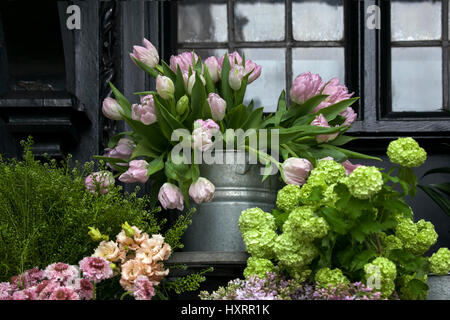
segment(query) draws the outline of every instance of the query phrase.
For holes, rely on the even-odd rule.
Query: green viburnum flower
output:
[[[265,277],[267,274],[267,272],[272,272],[275,268],[273,264],[270,260],[262,258],[250,257],[249,257],[247,261],[247,266],[244,271],[243,273],[246,278],[248,278],[255,275],[261,278]]]
[[[389,235],[389,236],[384,233],[380,233],[380,237],[383,253],[386,257],[393,250],[399,249],[403,249],[403,244],[401,240],[397,237],[394,235]]]
[[[341,179],[346,177],[346,173],[345,169],[342,165],[332,160],[323,159],[318,161],[317,165],[311,172],[307,182],[309,184],[312,186],[316,186],[323,185],[326,187],[332,184],[336,183]]]
[[[314,185],[307,183],[302,186],[300,190],[300,194],[301,202],[305,204],[314,206],[326,204],[333,205],[338,199],[338,195],[333,191],[336,184],[332,184],[328,186],[324,184]],[[322,189],[322,198],[319,200],[309,200],[308,198],[310,197],[314,187],[318,187]],[[342,177],[339,181],[342,181]]]
[[[275,239],[277,238],[277,234],[273,230],[269,229],[263,229],[259,230],[249,230],[243,234],[243,239],[246,246],[247,252],[256,257],[270,259],[274,257],[274,251],[273,251]]]
[[[380,291],[383,297],[389,297],[395,289],[394,281],[397,275],[396,267],[395,264],[386,258],[382,257],[378,257],[371,262],[365,265],[364,266],[365,277],[367,281],[367,285],[376,289]],[[377,284],[379,284],[381,288],[376,288]]]
[[[300,197],[300,188],[298,185],[288,184],[278,191],[277,197],[276,204],[278,208],[284,211],[289,212],[299,205]]]
[[[326,221],[322,217],[318,217],[314,216],[314,211],[312,207],[304,206],[293,209],[288,218],[285,222],[283,226],[283,231],[286,232],[291,233],[293,237],[301,241],[307,241],[311,242],[315,239],[323,238],[328,233],[329,227]]]
[[[364,199],[368,199],[370,198],[381,190],[384,183],[382,177],[381,173],[376,167],[372,166],[360,166],[353,171],[346,179],[346,184],[350,192],[355,198]]]
[[[420,255],[426,252],[437,240],[438,236],[434,229],[434,227],[432,223],[421,220],[416,224],[410,219],[406,218],[401,219],[396,228],[395,235],[403,244],[404,249],[416,255]]]
[[[275,219],[272,214],[265,212],[259,208],[256,207],[242,211],[238,222],[241,234],[243,234],[250,230],[254,230],[267,229],[276,230]]]
[[[274,248],[275,254],[281,265],[288,268],[304,269],[304,267],[311,263],[314,258],[318,255],[318,251],[314,244],[310,242],[305,242],[299,241],[289,233],[284,232],[284,233],[277,237],[275,241]]]
[[[332,287],[336,287],[340,284],[349,284],[350,282],[343,274],[341,270],[337,268],[336,268],[332,270],[329,268],[323,268],[318,270],[315,276],[315,280],[319,287],[325,288],[329,287],[331,283]]]
[[[450,271],[450,250],[447,248],[441,248],[429,258],[431,272],[432,272],[437,275],[447,275]]]
[[[417,167],[423,164],[427,158],[427,154],[425,150],[419,146],[419,145],[411,136],[406,138],[400,138],[394,141],[390,142],[387,150],[387,154],[391,162],[397,164],[407,167]]]

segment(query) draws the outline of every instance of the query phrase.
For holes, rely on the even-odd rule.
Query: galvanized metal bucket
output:
[[[261,172],[262,166],[258,164],[250,164],[247,156],[244,164],[237,163],[239,157],[243,154],[239,152],[224,152],[224,157],[234,157],[234,164],[213,164],[209,165],[205,164],[200,165],[200,176],[207,178],[215,185],[215,195],[212,202],[192,205],[198,209],[192,219],[192,224],[186,231],[183,237],[184,251],[244,252],[245,248],[238,225],[238,220],[242,211],[254,207],[258,207],[265,211],[269,212],[275,207],[277,191],[281,186],[281,181],[278,174],[270,176],[263,182]]]
[[[427,300],[450,300],[450,274],[442,276],[433,275],[429,275],[428,278],[427,283],[429,287],[429,291],[428,293]]]

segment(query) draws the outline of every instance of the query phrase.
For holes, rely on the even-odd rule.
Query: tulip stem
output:
[[[265,152],[259,151],[246,145],[245,148],[247,151],[252,152],[259,156],[261,158],[271,162],[277,166],[277,168],[280,168],[280,162],[279,162],[271,156]]]
[[[281,146],[287,150],[290,154],[297,158],[299,158],[299,157],[290,147],[285,144],[281,144]]]

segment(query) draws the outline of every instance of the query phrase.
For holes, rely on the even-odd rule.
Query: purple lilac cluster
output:
[[[93,299],[94,285],[94,281],[99,281],[107,279],[112,276],[112,272],[107,261],[101,258],[95,258],[95,265],[89,263],[94,257],[83,258],[85,265],[80,267],[81,271],[75,266],[59,262],[49,265],[43,270],[36,268],[30,269],[19,275],[11,278],[10,282],[4,282],[0,283],[0,300],[88,300]]]
[[[203,300],[377,300],[381,299],[381,293],[373,291],[373,289],[366,286],[360,282],[353,283],[348,285],[343,284],[337,287],[320,288],[308,283],[301,283],[292,279],[288,280],[275,272],[268,272],[266,277],[261,278],[256,276],[250,277],[244,280],[238,279],[230,281],[226,287],[221,287],[216,291],[209,293],[205,291],[201,292],[199,296]]]

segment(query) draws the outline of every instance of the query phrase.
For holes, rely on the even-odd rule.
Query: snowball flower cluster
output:
[[[274,247],[275,254],[281,265],[285,266],[289,269],[290,273],[295,273],[294,271],[302,270],[311,263],[314,258],[318,255],[318,251],[314,244],[310,242],[302,242],[297,239],[291,232],[284,232],[278,236],[275,242]]]
[[[259,208],[251,208],[246,210],[242,211],[238,221],[239,227],[242,234],[246,233],[248,231],[253,230],[257,230],[266,229],[275,230],[275,220],[272,214],[265,212]]]
[[[303,206],[293,209],[290,214],[288,218],[285,222],[283,226],[283,231],[291,233],[293,237],[303,242],[312,242],[313,240],[323,238],[328,233],[329,227],[327,223],[324,218],[315,216],[313,208],[308,206]]]
[[[396,265],[391,261],[383,257],[379,257],[364,266],[365,277],[368,283],[366,284],[370,287],[380,285],[380,288],[375,288],[380,290],[383,297],[388,297],[392,294],[395,289],[395,285],[394,281],[397,275]]]
[[[301,193],[300,188],[298,185],[290,184],[288,184],[278,191],[277,196],[276,204],[278,208],[286,212],[290,212],[291,211],[300,204]]]
[[[421,165],[425,162],[427,155],[426,151],[422,148],[419,145],[412,137],[408,137],[406,138],[400,138],[394,141],[390,142],[387,150],[387,154],[391,162],[397,164],[407,167],[417,167]]]
[[[441,248],[429,258],[431,272],[432,272],[437,275],[447,275],[450,271],[450,250],[447,248]]]
[[[397,238],[401,241],[405,250],[409,251],[414,254],[420,255],[426,252],[437,240],[438,236],[434,228],[433,224],[424,220],[420,220],[415,224],[412,220],[407,218],[402,218],[396,227],[395,234]]]
[[[337,268],[331,270],[330,268],[322,268],[317,271],[317,272],[315,276],[315,280],[318,286],[321,287],[326,288],[330,286],[336,287],[342,284],[349,284],[350,282],[343,274],[341,270]]]
[[[364,199],[369,199],[381,190],[384,184],[381,173],[377,167],[371,166],[360,166],[353,171],[348,177],[346,181],[346,184],[350,192],[355,198]]]
[[[274,271],[274,265],[270,260],[262,258],[250,257],[249,257],[247,261],[247,266],[243,273],[246,278],[248,278],[252,276],[257,276],[261,278],[265,277],[266,276],[268,272],[270,272]]]
[[[307,184],[314,186],[328,186],[337,182],[341,179],[346,177],[346,171],[343,165],[336,162],[331,158],[330,159],[326,158],[327,159],[322,159],[317,162],[317,166],[312,170],[308,179]]]

